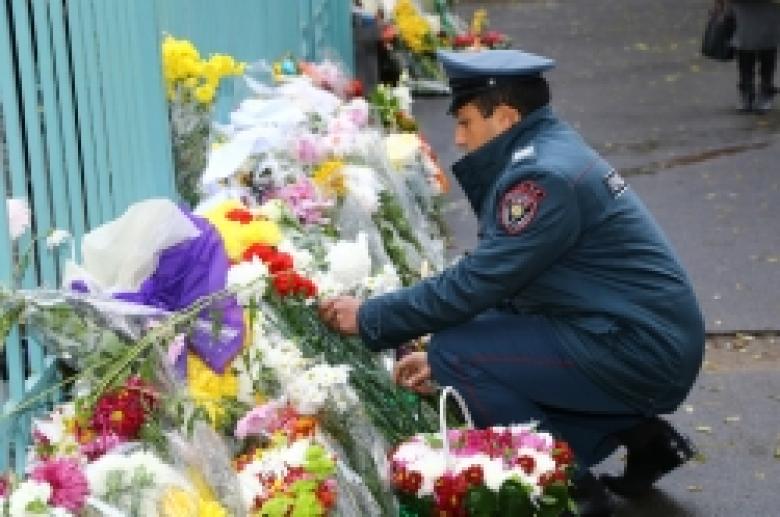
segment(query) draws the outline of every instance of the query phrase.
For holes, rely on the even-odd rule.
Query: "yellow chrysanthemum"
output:
[[[187,367],[189,392],[194,401],[207,412],[212,422],[217,422],[224,412],[219,403],[223,397],[235,398],[238,392],[238,383],[237,379],[228,368],[224,374],[219,374],[210,369],[196,354],[189,353]]]
[[[346,192],[346,182],[342,170],[344,163],[338,160],[329,160],[318,166],[314,173],[313,178],[314,183],[321,189],[326,196],[331,197],[338,197],[343,196]]]
[[[194,98],[202,104],[210,104],[213,100],[216,92],[214,87],[209,84],[205,84],[195,88],[193,91]]]
[[[185,40],[179,40],[169,35],[163,39],[161,51],[162,55],[163,75],[166,82],[166,91],[170,100],[175,100],[177,85],[184,83],[192,92],[194,99],[204,104],[210,104],[214,98],[221,79],[231,75],[243,75],[245,68],[245,63],[239,63],[231,56],[224,54],[214,54],[206,60],[201,59],[199,52],[192,42]],[[199,84],[202,79],[205,84]]]
[[[221,506],[218,502],[213,499],[208,500],[200,499],[198,507],[198,517],[227,517],[228,514],[225,508]]]
[[[191,493],[178,487],[169,487],[163,493],[159,502],[159,509],[161,517],[199,517],[199,509],[198,498]]]
[[[430,44],[431,38],[431,30],[430,26],[427,22],[420,14],[410,0],[399,0],[394,9],[394,15],[396,24],[401,39],[407,47],[415,53],[419,53],[433,50]]]
[[[240,261],[245,250],[251,245],[256,243],[275,246],[281,241],[282,237],[280,229],[276,223],[268,220],[253,220],[247,223],[229,219],[228,214],[235,210],[247,210],[240,202],[231,200],[219,204],[204,215],[218,231],[223,241],[228,257],[233,261]]]

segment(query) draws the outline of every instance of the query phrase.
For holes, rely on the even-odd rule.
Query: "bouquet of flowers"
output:
[[[441,394],[441,433],[416,435],[396,448],[391,455],[393,482],[405,515],[427,516],[433,514],[444,516],[557,516],[569,508],[568,481],[573,459],[572,451],[565,442],[555,440],[547,433],[537,431],[534,425],[515,425],[474,430],[464,401],[457,392],[448,386]],[[447,430],[444,419],[445,403],[448,395],[454,395],[466,415],[470,428]]]
[[[505,34],[494,30],[488,30],[489,21],[486,9],[477,9],[473,14],[472,20],[468,31],[463,31],[455,35],[452,40],[452,45],[455,50],[503,49],[509,48],[511,41],[509,37]]]
[[[213,54],[207,59],[203,59],[194,45],[189,41],[167,35],[162,42],[162,62],[168,100],[170,104],[170,119],[173,144],[174,168],[177,191],[190,206],[194,206],[198,198],[197,186],[201,175],[205,168],[210,136],[211,109],[221,83],[225,77],[243,75],[246,65],[225,54]]]

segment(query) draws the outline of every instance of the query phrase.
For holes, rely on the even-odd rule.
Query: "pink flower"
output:
[[[325,222],[324,211],[332,206],[331,202],[319,199],[315,185],[307,178],[303,178],[294,183],[286,185],[275,192],[272,197],[279,198],[286,202],[295,216],[302,222],[306,224],[313,224]]]
[[[12,240],[19,238],[29,227],[31,223],[31,213],[26,200],[13,198],[9,198],[6,200],[8,215],[8,221],[9,233]]]
[[[0,500],[7,498],[10,494],[10,482],[8,478],[0,475]]]
[[[167,364],[171,367],[175,366],[178,359],[181,355],[184,350],[185,350],[186,342],[184,334],[179,334],[174,337],[167,350],[166,359]]]
[[[52,490],[52,494],[48,503],[52,505],[66,509],[72,512],[77,512],[84,506],[89,490],[88,482],[77,461],[70,458],[60,458],[41,463],[34,468],[31,474],[33,480],[49,484]]]
[[[320,162],[325,156],[325,151],[323,143],[319,137],[310,133],[305,133],[298,136],[293,143],[293,153],[296,159],[301,162],[307,164],[315,164]]]
[[[104,433],[99,435],[90,441],[80,446],[80,452],[91,461],[93,461],[102,456],[119,444],[125,441],[115,434],[111,433]]]
[[[347,118],[349,120],[356,126],[360,128],[364,127],[368,122],[369,110],[369,104],[364,98],[356,98],[352,100],[344,107]]]
[[[282,423],[279,417],[280,403],[272,401],[261,406],[256,407],[250,411],[237,422],[236,428],[234,433],[237,438],[243,439],[250,435],[259,435],[265,433],[269,433],[280,427]]]

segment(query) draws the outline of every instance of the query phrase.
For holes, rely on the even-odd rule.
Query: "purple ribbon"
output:
[[[199,236],[182,242],[163,251],[156,270],[141,286],[138,292],[117,293],[113,296],[117,299],[173,311],[185,308],[200,298],[224,289],[229,263],[219,232],[206,220],[184,211],[200,232]],[[241,349],[244,337],[243,311],[233,296],[216,302],[201,314],[205,324],[195,327],[188,337],[188,345],[211,369],[221,374]],[[216,315],[221,321],[219,327],[236,332],[233,337],[226,339],[213,332],[213,319]],[[187,354],[180,354],[175,365],[177,372],[182,378],[186,377]]]

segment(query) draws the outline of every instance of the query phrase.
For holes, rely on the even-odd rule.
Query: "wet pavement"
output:
[[[736,113],[736,64],[707,61],[699,55],[700,40],[710,0],[518,0],[500,2],[459,2],[459,11],[467,18],[476,7],[487,7],[492,28],[508,33],[517,48],[556,58],[559,67],[549,74],[556,111],[581,131],[584,137],[624,174],[665,229],[689,271],[704,312],[709,335],[706,365],[684,406],[671,419],[700,446],[701,457],[663,479],[651,496],[636,502],[619,501],[619,516],[780,516],[780,230],[780,102],[773,113],[763,116]],[[452,121],[446,114],[446,98],[419,98],[413,107],[424,132],[447,168],[459,155],[452,143]],[[455,184],[445,211],[453,236],[452,257],[475,245],[476,224],[465,199]],[[620,452],[600,467],[601,471],[620,468]]]

